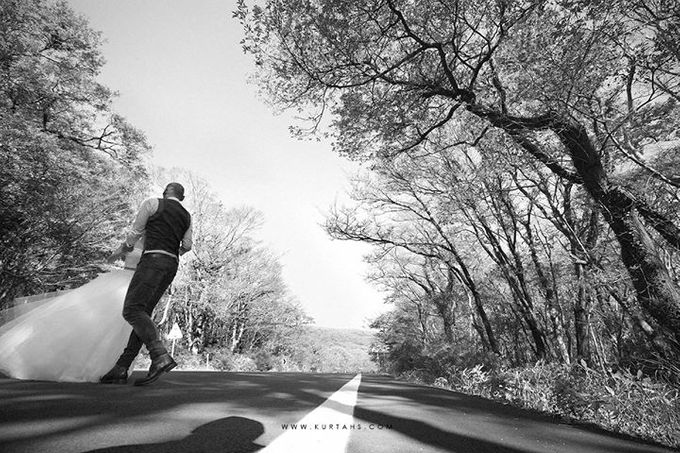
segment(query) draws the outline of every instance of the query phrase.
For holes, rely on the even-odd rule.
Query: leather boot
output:
[[[141,386],[150,384],[154,382],[164,373],[168,372],[177,366],[177,364],[169,354],[165,353],[152,360],[151,365],[146,377],[135,380],[134,385],[137,386]]]
[[[128,369],[122,366],[116,364],[110,371],[100,378],[100,383],[107,384],[126,384],[128,376]]]

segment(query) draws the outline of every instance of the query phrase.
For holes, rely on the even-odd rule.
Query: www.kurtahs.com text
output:
[[[377,424],[305,424],[282,424],[281,426],[283,430],[315,430],[313,431],[322,430],[331,431],[354,430],[388,430],[393,428],[392,425],[386,424],[387,425]]]

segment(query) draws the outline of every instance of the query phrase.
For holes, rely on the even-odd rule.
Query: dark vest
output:
[[[146,224],[145,250],[162,250],[178,256],[180,244],[183,237],[190,225],[191,217],[184,207],[176,200],[160,199],[157,211],[149,218]]]

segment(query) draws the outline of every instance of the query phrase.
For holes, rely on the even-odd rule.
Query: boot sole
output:
[[[127,384],[127,379],[116,379],[112,380],[101,380],[100,383],[103,384],[121,384],[119,385]]]
[[[165,366],[159,370],[159,372],[152,376],[136,380],[134,383],[135,386],[141,386],[148,385],[158,380],[162,374],[167,373],[176,367],[177,363],[173,361],[173,362]]]

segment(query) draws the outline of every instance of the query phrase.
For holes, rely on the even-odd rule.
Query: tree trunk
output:
[[[587,278],[588,269],[584,263],[592,263],[593,259],[592,253],[596,246],[600,230],[599,225],[599,210],[594,207],[589,216],[587,233],[583,243],[584,250],[579,245],[580,239],[576,237],[570,238],[572,256],[577,257],[574,261],[574,269],[577,285],[577,296],[574,305],[574,320],[576,336],[576,347],[577,357],[591,366],[592,354],[590,346],[590,337],[589,333],[590,325],[591,296],[589,294],[589,288]],[[569,231],[576,231],[576,225],[571,214],[571,210],[564,209],[569,225]]]
[[[484,308],[480,294],[475,288],[469,288],[472,295],[472,300],[474,301],[475,309],[481,321],[484,328],[484,332],[490,348],[495,354],[500,356],[500,349],[494,333],[489,319]]]
[[[513,266],[508,257],[503,250],[494,233],[484,219],[477,215],[478,219],[491,246],[489,256],[497,263],[511,290],[513,297],[526,324],[529,329],[535,345],[535,351],[538,358],[543,359],[547,357],[549,353],[544,333],[533,311],[533,303],[530,295],[526,287],[523,276],[517,268]]]
[[[514,138],[517,144],[535,158],[543,163],[558,176],[567,180],[581,182],[592,198],[600,207],[605,219],[614,233],[620,246],[621,257],[631,279],[641,306],[667,331],[674,335],[676,342],[680,344],[680,293],[659,257],[645,228],[638,218],[635,198],[609,182],[598,151],[594,147],[584,127],[579,123],[550,114],[528,118],[513,117],[472,102],[468,105],[470,111],[505,131]],[[576,170],[575,174],[566,169],[556,160],[525,137],[526,131],[550,130],[556,134],[565,148]],[[670,244],[680,248],[678,227],[645,208],[643,213]]]
[[[453,314],[453,310],[451,306],[451,294],[446,292],[438,294],[434,294],[431,299],[436,308],[438,314],[442,322],[445,340],[448,344],[453,344],[454,340],[453,330],[455,323],[455,319]]]
[[[632,197],[626,194],[619,188],[609,184],[599,155],[593,146],[584,128],[578,124],[560,124],[556,131],[571,155],[572,161],[587,191],[601,207],[603,215],[619,242],[621,257],[631,279],[641,306],[650,313],[659,324],[669,330],[680,342],[680,293],[659,256],[652,240],[638,216]]]
[[[483,334],[476,324],[475,327],[479,331],[483,342],[488,341],[488,345],[495,354],[500,356],[500,348],[489,319],[483,304],[482,298],[465,262],[462,258],[457,249],[452,247],[452,252],[459,267],[460,272],[459,276],[461,281],[467,290],[469,296],[474,303],[475,310],[480,319],[484,329]]]
[[[233,353],[237,353],[240,348],[241,342],[245,329],[245,323],[242,321],[236,321],[233,327],[231,339],[231,343],[230,350]]]
[[[482,327],[477,320],[478,312],[475,308],[472,295],[470,291],[467,291],[468,299],[468,304],[470,312],[471,325],[478,334],[483,345],[485,349],[489,347],[493,349]],[[500,354],[498,352],[494,351],[496,354]]]
[[[555,339],[557,343],[560,356],[563,363],[570,364],[571,362],[569,351],[565,339],[566,335],[561,312],[555,291],[551,281],[549,280],[543,267],[539,260],[530,225],[528,221],[524,226],[527,231],[527,242],[529,246],[531,256],[537,275],[539,283],[547,304],[548,311],[548,315],[555,329]]]
[[[454,340],[454,335],[453,331],[455,324],[455,308],[454,303],[455,297],[453,293],[455,284],[457,280],[455,270],[448,266],[447,273],[447,281],[445,289],[435,290],[429,293],[430,300],[434,304],[439,315],[442,321],[445,340],[448,344],[453,344]],[[429,283],[429,277],[426,277]]]
[[[576,355],[578,360],[584,360],[587,364],[591,364],[590,335],[589,337],[590,319],[590,314],[589,301],[583,278],[582,264],[575,263],[575,269],[577,280],[577,296],[575,301],[573,310],[574,314],[574,321],[576,341]]]

